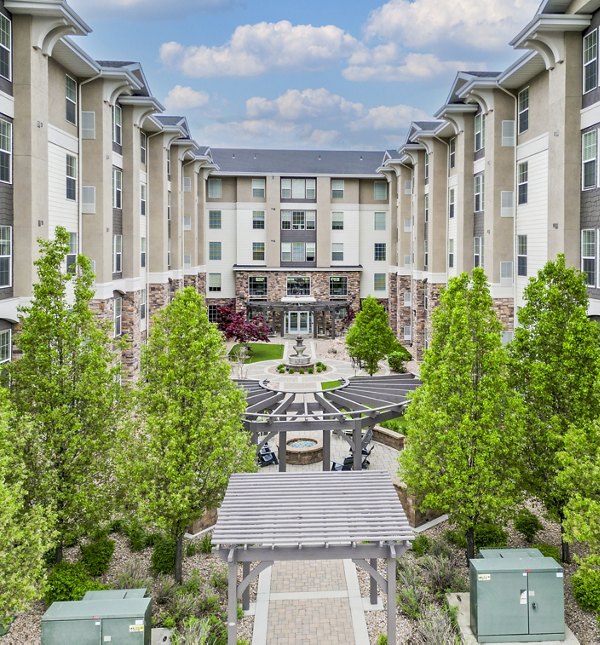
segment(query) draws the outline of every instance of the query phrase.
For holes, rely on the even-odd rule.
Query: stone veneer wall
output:
[[[159,310],[169,302],[169,283],[153,283],[149,285],[148,301],[149,319]]]
[[[122,314],[122,333],[126,340],[126,345],[122,352],[122,360],[126,378],[131,379],[136,379],[139,372],[141,348],[147,337],[147,328],[142,330],[140,315],[141,300],[142,292],[138,291],[135,292],[128,292],[123,295]],[[148,323],[148,311],[146,317],[146,326]]]
[[[427,334],[428,341],[430,341],[432,333],[431,324],[431,313],[439,302],[440,293],[445,284],[439,283],[433,283],[423,280],[414,280],[412,287],[413,327],[413,354],[416,360],[422,361],[425,348],[425,330]],[[427,309],[425,309],[425,294],[427,294]]]
[[[390,273],[388,277],[389,284],[388,287],[388,301],[387,306],[389,323],[396,336],[398,335],[398,300],[397,281],[398,276],[394,273]]]
[[[410,350],[412,350],[412,340],[404,340],[404,327],[412,327],[412,306],[404,306],[404,292],[411,292],[412,299],[412,281],[411,276],[405,275],[397,275],[396,281],[397,283],[396,293],[397,309],[397,335],[400,342]]]
[[[514,300],[511,298],[497,298],[493,300],[493,306],[499,319],[503,326],[504,330],[509,331],[514,331],[515,315]]]

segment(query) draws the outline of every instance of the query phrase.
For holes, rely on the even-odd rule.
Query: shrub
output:
[[[400,610],[409,618],[416,619],[419,617],[421,609],[429,597],[426,589],[421,578],[421,572],[418,566],[411,560],[406,559],[399,561],[397,568],[397,603]]]
[[[214,594],[208,594],[201,597],[200,602],[200,608],[202,612],[210,613],[214,613],[220,611],[220,603],[218,595]]]
[[[200,573],[197,569],[194,569],[191,574],[189,578],[181,585],[180,590],[191,593],[199,594],[203,587],[203,582],[201,578]]]
[[[88,574],[94,577],[100,576],[108,570],[115,548],[115,541],[105,536],[95,541],[80,547],[81,555],[81,561]]]
[[[220,591],[227,589],[228,583],[228,578],[226,573],[222,571],[217,571],[212,574],[211,579],[211,585],[216,589]]]
[[[178,625],[183,623],[189,616],[197,616],[202,612],[201,601],[197,594],[186,592],[180,592],[181,590],[174,594],[168,608],[170,614]]]
[[[54,567],[49,574],[47,578],[44,597],[45,602],[49,605],[56,601],[67,601],[80,600],[87,591],[105,589],[109,588],[90,578],[82,563],[74,563],[62,562]]]
[[[406,359],[402,353],[396,351],[388,355],[388,363],[391,370],[397,373],[402,373],[406,372],[406,368],[404,364],[407,359]]]
[[[154,589],[154,594],[153,594],[156,604],[161,605],[165,605],[169,603],[174,596],[178,586],[173,576],[164,574],[159,574],[156,578]]]
[[[480,548],[493,547],[501,548],[507,546],[507,533],[500,527],[491,523],[482,523],[476,526],[474,538],[476,547]],[[451,543],[461,548],[466,548],[466,537],[463,531],[456,529],[449,529],[444,534],[445,538]]]
[[[198,542],[192,541],[187,541],[185,548],[185,557],[192,557],[196,555],[201,552],[200,545]]]
[[[191,617],[187,619],[179,630],[171,635],[171,641],[172,645],[209,645],[209,641],[211,626],[211,621],[207,618],[201,618]]]
[[[125,563],[123,571],[118,574],[116,580],[115,587],[119,589],[146,588],[147,590],[152,588],[153,582],[152,578],[146,575],[145,567],[141,562],[134,560],[130,560]]]
[[[537,532],[539,532],[543,527],[540,521],[536,515],[524,507],[517,514],[514,521],[514,527],[525,539],[528,543],[532,543]]]
[[[545,557],[550,557],[554,559],[558,562],[561,558],[561,553],[559,548],[555,546],[544,543],[536,543],[531,545],[533,548],[537,548],[542,554]]]
[[[457,636],[451,620],[447,613],[437,605],[431,604],[424,609],[418,620],[416,627],[416,632],[412,641],[417,645],[436,645],[447,644],[451,645],[458,642]]]
[[[427,555],[419,559],[418,563],[422,568],[424,577],[430,590],[437,595],[441,595],[450,592],[467,591],[468,589],[466,582],[460,575],[449,559],[446,557],[438,557]]]
[[[176,551],[176,540],[169,536],[161,536],[156,542],[153,549],[151,560],[152,571],[155,575],[161,573],[168,574],[173,573],[175,569]]]
[[[299,373],[302,374],[304,374],[304,370],[302,367],[300,370],[299,368]]]
[[[600,568],[588,564],[584,561],[572,577],[572,582],[573,594],[578,604],[583,610],[594,612],[600,615]]]
[[[284,373],[286,368],[287,367],[283,364],[280,364],[277,368],[277,372],[280,373]]]
[[[429,551],[430,545],[430,541],[428,537],[422,534],[416,537],[413,541],[411,547],[415,557],[420,557],[424,555]]]
[[[200,549],[201,553],[208,554],[212,552],[212,533],[204,533],[200,539]]]
[[[377,645],[388,645],[388,638],[386,634],[379,634],[377,638]]]
[[[128,539],[130,548],[133,552],[138,552],[148,547],[153,545],[157,538],[155,534],[149,532],[142,527],[139,523],[134,521],[124,525],[123,530]]]
[[[434,538],[430,540],[429,550],[428,553],[433,556],[441,557],[445,557],[449,558],[452,552],[446,541],[442,538]]]

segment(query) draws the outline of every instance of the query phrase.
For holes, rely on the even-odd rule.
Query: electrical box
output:
[[[42,645],[103,645],[107,643],[122,645],[151,645],[151,598],[144,597],[147,589],[131,589],[127,590],[88,591],[81,601],[56,602],[51,605],[42,618]]]
[[[565,639],[563,569],[553,558],[543,557],[541,553],[526,553],[537,550],[525,549],[486,549],[481,552],[484,557],[470,560],[470,622],[473,633],[481,643],[522,642],[561,640]]]

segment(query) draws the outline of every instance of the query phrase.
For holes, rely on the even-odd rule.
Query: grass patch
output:
[[[407,435],[408,427],[406,417],[402,416],[397,418],[386,421],[378,424],[385,428],[404,435]]]
[[[250,343],[248,346],[250,350],[248,358],[243,362],[246,364],[271,360],[279,360],[283,358],[283,354],[284,348],[283,344],[263,343]],[[241,344],[235,344],[229,352],[230,359],[234,357],[239,349],[243,347]]]
[[[337,380],[327,381],[322,382],[321,385],[322,390],[326,390],[333,389],[342,385],[342,380],[338,379]]]

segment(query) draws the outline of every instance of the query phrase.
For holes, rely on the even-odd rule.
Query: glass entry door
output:
[[[286,314],[286,333],[292,335],[309,335],[312,331],[312,316],[310,312],[306,311],[291,311]]]

